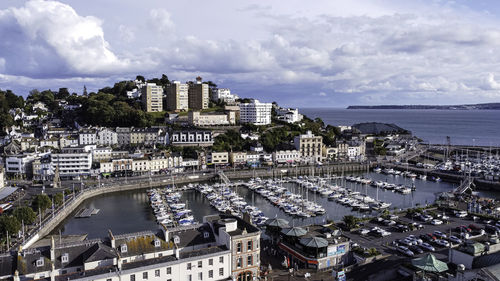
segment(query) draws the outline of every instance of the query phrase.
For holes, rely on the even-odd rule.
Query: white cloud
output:
[[[172,22],[170,13],[167,10],[159,8],[161,9],[156,8],[158,9],[154,9],[150,10],[149,14],[150,18],[150,23],[155,29],[156,30],[161,33],[165,33],[172,30],[174,27],[174,23]]]
[[[7,9],[0,12],[0,34],[2,38],[0,42],[1,56],[5,61],[5,72],[9,74],[48,77],[100,75],[104,73],[109,73],[118,68],[123,68],[127,66],[127,60],[119,59],[112,51],[104,36],[100,20],[90,16],[84,17],[80,16],[68,5],[53,1],[32,0],[26,3],[24,7]]]

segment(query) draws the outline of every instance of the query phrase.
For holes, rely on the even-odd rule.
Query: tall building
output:
[[[204,109],[208,108],[209,100],[209,85],[207,84],[202,83],[202,79],[201,77],[197,77],[196,79],[196,83],[191,84],[189,85],[188,94],[188,103],[189,109]]]
[[[167,110],[176,111],[181,111],[188,110],[189,106],[188,101],[188,94],[189,86],[178,81],[174,81],[167,89]]]
[[[257,100],[252,100],[252,103],[244,103],[240,104],[240,123],[251,123],[255,125],[266,125],[271,124],[271,115],[272,103],[262,103]]]
[[[312,162],[315,161],[321,161],[322,157],[322,136],[315,136],[311,131],[307,131],[307,133],[294,137],[294,144],[297,150],[299,150],[303,160]]]
[[[143,109],[148,112],[159,112],[163,111],[163,86],[158,86],[154,83],[148,83],[141,88],[141,97],[142,101]]]
[[[214,101],[223,101],[227,103],[234,103],[239,97],[236,95],[231,93],[230,89],[226,88],[222,88],[218,89],[215,89],[212,91],[212,95],[211,99]]]

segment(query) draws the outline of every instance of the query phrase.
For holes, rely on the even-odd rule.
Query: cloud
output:
[[[487,77],[484,80],[484,82],[483,89],[490,90],[499,90],[500,88],[500,83],[498,83],[495,79],[495,75],[492,73],[488,73]]]
[[[154,29],[161,33],[165,33],[172,30],[174,27],[174,23],[172,22],[170,13],[167,10],[159,8],[154,9],[150,10],[149,14],[150,18],[149,21],[150,25],[154,27]]]
[[[0,47],[1,51],[0,56],[4,62],[4,74],[21,75],[32,77],[56,78],[72,76],[91,76],[108,74],[117,69],[127,67],[127,60],[120,59],[114,54],[104,36],[100,20],[90,16],[84,17],[80,16],[68,5],[53,1],[32,0],[27,2],[22,8],[11,8],[0,11]]]

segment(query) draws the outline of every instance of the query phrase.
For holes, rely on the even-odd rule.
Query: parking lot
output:
[[[355,243],[364,248],[376,248],[381,252],[387,254],[397,254],[401,256],[405,256],[397,251],[393,242],[407,237],[411,235],[418,237],[423,234],[432,233],[435,231],[441,231],[448,237],[452,235],[459,237],[459,232],[455,231],[456,228],[462,225],[468,226],[472,224],[484,228],[485,224],[480,222],[476,222],[469,218],[459,218],[451,215],[447,222],[440,225],[433,225],[428,222],[424,222],[419,220],[406,217],[399,217],[396,221],[398,223],[409,224],[413,222],[423,225],[423,228],[411,231],[401,232],[394,226],[387,226],[382,223],[377,223],[372,221],[368,222],[361,226],[361,229],[366,229],[370,230],[376,227],[378,227],[391,233],[391,235],[380,237],[374,236],[373,233],[362,235],[356,232],[348,232],[344,234],[351,239],[353,243]],[[434,254],[439,258],[443,258],[447,257],[447,251],[446,247],[436,245],[435,243],[431,243],[435,250]]]

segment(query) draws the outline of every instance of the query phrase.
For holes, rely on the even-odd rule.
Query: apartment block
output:
[[[189,109],[199,110],[208,108],[209,102],[209,85],[201,82],[202,78],[197,76],[195,83],[189,84],[188,93],[188,105]]]
[[[177,81],[173,81],[167,89],[167,110],[174,111],[184,111],[188,110],[189,106],[188,100],[189,98],[188,92],[189,88],[188,84],[184,84]]]
[[[143,110],[149,112],[159,112],[163,111],[163,87],[159,86],[154,83],[148,83],[141,88],[141,98]]]

